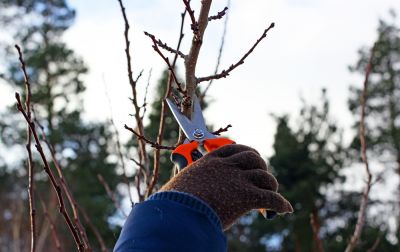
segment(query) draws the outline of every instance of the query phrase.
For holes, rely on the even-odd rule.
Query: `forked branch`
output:
[[[25,119],[28,124],[34,138],[35,142],[35,146],[41,157],[44,167],[44,169],[48,176],[51,184],[56,193],[58,200],[60,213],[62,214],[72,235],[77,246],[78,250],[83,252],[87,246],[82,242],[78,229],[73,223],[65,207],[64,201],[62,195],[62,191],[60,186],[54,175],[51,170],[48,162],[46,158],[38,136],[36,130],[34,122],[30,121],[28,116],[24,108],[23,108],[19,93],[16,93],[15,95],[17,102],[17,108],[21,113]]]
[[[145,35],[150,37],[152,39],[153,43],[153,48],[160,56],[165,62],[167,65],[169,70],[172,75],[177,86],[177,90],[185,96],[187,95],[187,90],[186,92],[183,88],[183,86],[179,81],[172,65],[169,60],[169,58],[164,56],[162,52],[160,50],[158,46],[157,40],[155,39],[154,35],[144,32]],[[179,55],[178,51],[175,51],[175,53]],[[174,50],[173,48],[172,50]]]
[[[136,86],[136,82],[133,78],[133,74],[131,60],[130,50],[129,31],[130,27],[129,22],[126,15],[125,8],[122,2],[122,0],[118,0],[119,4],[120,4],[121,12],[123,16],[125,27],[124,31],[125,47],[125,51],[127,63],[128,77],[131,88],[132,94],[132,101],[134,108],[134,115],[139,135],[144,135],[144,128],[143,121],[140,114],[140,107],[138,104]],[[149,164],[149,159],[146,150],[145,142],[142,138],[138,138],[139,150],[139,159],[140,163],[144,165],[146,173],[150,173]]]
[[[218,79],[227,77],[230,73],[232,71],[239,66],[243,64],[245,59],[252,53],[257,46],[267,35],[268,31],[274,27],[274,23],[271,23],[269,27],[266,29],[264,31],[257,41],[253,45],[244,55],[237,63],[231,65],[228,69],[224,70],[223,70],[219,73],[212,75],[204,77],[198,78],[196,83],[200,83],[205,81],[209,81],[213,79]]]
[[[30,251],[32,252],[36,251],[36,213],[34,191],[34,164],[32,154],[31,146],[32,138],[32,134],[29,128],[28,124],[26,129],[27,135],[27,139],[26,148],[28,156],[28,162],[27,160],[28,168],[28,197],[29,201],[30,221],[31,245]],[[14,45],[17,51],[19,56],[20,67],[23,73],[26,91],[26,95],[25,108],[27,115],[28,123],[32,122],[31,103],[31,86],[30,82],[29,77],[26,70],[26,66],[21,49],[18,45]]]

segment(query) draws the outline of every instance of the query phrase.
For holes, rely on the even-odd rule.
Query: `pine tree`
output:
[[[1,1],[0,6],[0,13],[2,26],[12,33],[13,40],[20,44],[24,51],[25,60],[32,85],[32,101],[34,105],[35,115],[44,127],[44,131],[49,141],[54,147],[70,187],[79,205],[86,209],[94,224],[101,233],[109,248],[113,246],[116,239],[112,232],[108,219],[115,211],[112,202],[108,197],[104,189],[97,179],[97,173],[104,176],[111,188],[115,188],[119,180],[116,173],[115,163],[109,161],[111,156],[109,142],[111,138],[107,124],[85,122],[82,117],[82,95],[85,89],[82,77],[88,70],[81,58],[62,41],[62,35],[73,23],[75,16],[75,10],[69,6],[65,0],[48,1],[34,0],[26,1]],[[0,133],[3,144],[9,149],[24,145],[26,136],[25,129],[26,125],[13,105],[1,115]],[[8,68],[1,76],[11,86],[22,93],[24,83],[15,52],[8,46],[7,64]],[[26,188],[26,176],[24,160],[27,154],[21,151],[21,159],[9,165],[1,175],[4,178],[16,173],[19,182],[8,189],[15,189],[16,185]],[[40,195],[45,200],[51,196],[51,188],[39,162],[36,166],[36,195]],[[64,233],[62,243],[67,251],[75,247],[61,217],[57,219],[58,232]],[[29,235],[28,214],[25,215],[25,223],[21,228],[22,235]],[[86,227],[92,246],[96,249],[97,244],[92,232]],[[15,194],[15,190],[9,190],[8,197],[25,197],[23,193]],[[39,217],[41,211],[40,204],[36,201],[36,207]],[[50,236],[46,243],[53,243]],[[39,231],[41,220],[39,219],[37,230]],[[12,211],[6,206],[3,211]],[[24,209],[24,213],[30,212]]]
[[[295,127],[289,125],[289,116],[276,116],[277,129],[273,146],[275,154],[269,159],[272,170],[280,185],[280,191],[292,204],[294,208],[294,214],[281,218],[277,217],[273,220],[265,220],[261,216],[253,214],[241,220],[231,232],[229,236],[232,251],[313,251],[313,237],[310,222],[310,213],[315,212],[320,214],[327,205],[327,200],[321,189],[343,179],[337,174],[343,163],[343,155],[340,132],[336,124],[329,116],[329,103],[323,90],[321,106],[308,105],[304,104]]]
[[[386,169],[400,176],[400,70],[399,66],[400,62],[400,30],[395,24],[395,12],[390,12],[393,19],[391,23],[386,21],[380,20],[377,32],[378,38],[374,48],[375,53],[372,62],[372,69],[368,85],[366,105],[366,123],[368,150],[372,159],[377,159],[384,165]],[[349,108],[356,118],[355,128],[359,129],[360,107],[360,103],[359,99],[362,88],[353,86],[350,91]],[[363,77],[371,52],[369,48],[362,48],[359,52],[359,58],[357,62],[354,66],[350,67],[351,72],[358,73]],[[399,213],[400,209],[399,203],[400,187],[400,183],[397,195],[393,201],[395,211],[391,210],[391,217],[397,218],[397,244],[399,244],[400,238],[400,217]],[[352,144],[354,156],[354,160],[359,161],[360,142],[357,133]]]

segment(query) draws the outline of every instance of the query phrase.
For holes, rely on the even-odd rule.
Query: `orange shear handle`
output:
[[[199,145],[197,141],[192,141],[192,142],[180,145],[172,152],[171,156],[171,160],[177,165],[179,170],[181,170],[195,161],[202,157],[202,153],[198,149]],[[208,139],[204,141],[204,147],[207,152],[211,152],[218,148],[228,144],[232,144],[236,142],[226,138],[216,138],[214,139]]]
[[[235,142],[227,138],[216,138],[212,139],[208,139],[204,140],[204,148],[205,148],[207,152],[211,152],[225,145],[232,144],[236,143]]]
[[[193,142],[182,144],[175,148],[171,155],[171,160],[177,165],[179,170],[180,170],[189,165],[193,162],[200,158],[202,155],[198,150],[198,142],[194,141]]]

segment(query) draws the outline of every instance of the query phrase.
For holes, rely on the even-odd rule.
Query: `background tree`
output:
[[[82,77],[88,70],[81,58],[74,53],[61,39],[62,35],[74,21],[75,11],[64,0],[50,1],[30,1],[2,1],[0,5],[1,25],[12,32],[13,39],[24,46],[25,59],[32,85],[32,99],[34,103],[35,115],[44,128],[44,132],[57,154],[57,158],[64,169],[64,173],[72,191],[81,207],[85,209],[104,238],[109,247],[112,247],[116,239],[108,222],[108,218],[115,212],[114,206],[102,186],[97,179],[96,173],[106,177],[109,185],[114,188],[119,180],[116,173],[116,164],[110,161],[111,151],[109,143],[111,137],[106,124],[85,122],[82,118],[82,95],[85,89]],[[23,146],[26,137],[24,123],[13,105],[3,113],[0,128],[2,142],[10,149],[16,146]],[[1,75],[6,83],[23,92],[24,79],[19,67],[15,51],[9,46],[4,49],[8,51],[7,63],[8,69]],[[36,190],[35,195],[40,197],[47,202],[52,198],[47,179],[43,171],[42,166],[38,164],[35,169]],[[26,187],[26,172],[23,158],[7,166],[1,174],[3,178],[15,173],[19,181],[12,186]],[[18,228],[21,235],[29,234],[28,216],[24,215],[23,224]],[[74,246],[68,235],[62,235],[64,250],[72,250]],[[57,232],[66,233],[65,223],[59,218],[57,228]],[[6,212],[14,214],[10,205],[3,205],[2,214]],[[87,229],[88,234],[92,244],[96,244],[93,233]],[[41,213],[41,207],[36,196],[36,210]],[[38,236],[43,232],[43,227],[38,224],[37,228]],[[37,250],[43,250],[43,243],[37,243]],[[20,190],[20,197],[26,198],[25,190]],[[7,247],[13,240],[1,241]],[[6,193],[2,198],[1,202],[7,202],[3,197],[12,197]],[[49,235],[47,245],[52,243]],[[21,249],[27,250],[26,246],[21,245]],[[37,223],[45,225],[45,220]],[[16,190],[11,190],[7,192],[16,192]],[[25,153],[20,157],[26,157]],[[1,231],[7,232],[7,228]],[[23,207],[27,207],[24,202]],[[57,210],[53,208],[52,212]]]
[[[61,36],[74,20],[75,12],[62,0],[51,1],[37,0],[6,1],[0,3],[0,14],[3,27],[9,27],[14,39],[23,44],[30,78],[37,85],[32,86],[35,114],[44,127],[44,132],[54,149],[80,205],[87,210],[109,246],[118,235],[112,236],[107,218],[115,211],[104,189],[96,179],[96,173],[105,176],[111,188],[115,188],[118,182],[115,170],[115,163],[111,162],[108,125],[84,122],[81,115],[83,110],[80,97],[85,88],[80,78],[87,70],[81,59],[61,41]],[[343,183],[343,178],[339,174],[340,168],[344,166],[344,157],[340,134],[334,121],[329,118],[329,104],[324,92],[320,106],[304,105],[296,125],[292,127],[288,116],[276,116],[277,128],[274,146],[275,153],[270,160],[274,172],[286,197],[293,203],[296,213],[289,218],[266,221],[253,213],[243,218],[228,234],[230,251],[262,251],[268,250],[297,251],[315,251],[309,215],[313,213],[322,225],[320,234],[326,248],[334,251],[344,249],[355,223],[359,194],[350,192],[336,192],[332,195],[330,190]],[[181,131],[178,142],[178,126],[166,107],[165,99],[174,93],[183,112],[190,117],[191,111],[191,98],[198,88],[200,83],[226,77],[246,59],[274,26],[273,22],[241,58],[222,71],[216,69],[214,74],[204,77],[196,76],[196,66],[208,22],[224,18],[227,7],[213,16],[208,15],[212,0],[202,0],[198,18],[188,1],[184,0],[185,10],[182,15],[182,27],[187,12],[193,34],[191,46],[186,55],[178,49],[183,37],[182,28],[176,49],[170,47],[150,33],[144,33],[151,39],[154,49],[168,65],[168,71],[164,73],[157,88],[159,93],[152,105],[149,125],[145,126],[143,122],[144,107],[138,104],[136,85],[138,79],[134,80],[130,52],[129,25],[123,4],[119,1],[125,25],[125,50],[128,66],[129,83],[132,88],[132,101],[134,112],[135,129],[125,126],[134,134],[133,145],[138,151],[139,170],[143,168],[143,177],[135,175],[139,185],[139,201],[144,200],[151,192],[168,179],[172,165],[169,160],[170,151],[162,151],[182,142],[184,137]],[[9,203],[2,213],[5,218],[1,224],[7,226],[2,232],[13,243],[0,241],[2,248],[18,250],[27,248],[29,220],[23,214],[26,183],[21,180],[26,174],[23,162],[18,160],[12,164],[0,162],[0,182],[4,182],[4,189],[0,188],[1,201]],[[24,144],[25,125],[15,113],[15,109],[11,108],[4,114],[0,127],[2,141],[10,148]],[[359,250],[363,251],[370,247],[379,233],[384,237],[379,247],[391,251],[395,247],[385,239],[386,229],[382,230],[379,219],[369,218]],[[13,56],[7,62],[8,69],[0,76],[15,88],[21,90],[23,81],[14,53],[8,50]],[[48,181],[44,173],[36,167],[36,193],[49,203],[49,209],[55,208],[54,195],[48,192]],[[67,251],[73,249],[71,238],[65,234],[65,224],[57,225]],[[184,82],[175,75],[175,63],[178,57],[183,60],[185,69]],[[393,124],[396,128],[398,111],[393,96],[388,110]],[[37,246],[42,248],[48,238],[40,231]],[[397,64],[393,64],[390,74],[382,72],[383,76],[393,76],[398,72]],[[164,49],[175,56],[172,61],[162,53]],[[41,230],[45,229],[43,218],[38,216]],[[92,233],[88,230],[91,244],[95,244]],[[150,144],[155,150],[151,153],[145,144]],[[392,129],[389,135],[398,137],[397,132]],[[140,184],[149,191],[141,193]],[[396,144],[399,138],[393,138],[391,143]],[[386,87],[382,90],[397,92]],[[394,55],[391,63],[399,58]],[[398,154],[398,149],[391,153]],[[161,151],[160,159],[157,151]]]
[[[277,127],[273,146],[275,154],[269,159],[272,170],[280,184],[280,191],[293,205],[295,214],[284,218],[277,218],[271,221],[267,221],[258,216],[241,228],[244,232],[235,232],[231,239],[234,244],[240,234],[244,236],[246,247],[239,247],[231,251],[268,251],[284,251],[313,251],[313,234],[310,224],[310,213],[319,214],[327,205],[327,196],[322,190],[343,179],[338,173],[343,164],[344,158],[340,131],[335,121],[330,118],[329,111],[329,102],[323,89],[320,105],[308,105],[304,102],[295,126],[290,126],[289,116],[275,116]]]
[[[280,184],[280,191],[293,205],[295,213],[289,217],[266,220],[258,214],[253,213],[241,219],[228,233],[230,251],[319,251],[316,247],[314,235],[310,221],[310,214],[315,214],[320,228],[319,236],[326,251],[344,251],[355,227],[357,220],[357,215],[360,204],[361,193],[353,191],[343,191],[343,185],[346,181],[339,171],[344,167],[352,165],[353,160],[348,160],[347,150],[342,143],[342,133],[337,124],[330,116],[329,102],[324,89],[319,105],[307,105],[304,101],[295,125],[289,116],[276,116],[277,128],[273,147],[275,154],[269,158],[272,171]],[[383,251],[394,251],[397,247],[386,236],[388,232],[387,228],[379,216],[368,216],[365,224],[361,241],[355,251],[365,251],[371,248],[379,237],[379,248]],[[383,204],[379,200],[375,200],[368,204]]]
[[[366,107],[368,149],[373,158],[377,159],[380,163],[384,165],[387,177],[394,173],[400,176],[400,105],[399,101],[400,97],[400,30],[395,24],[395,13],[391,10],[392,21],[387,21],[379,20],[378,37],[375,47],[375,52],[372,63]],[[360,88],[353,86],[350,90],[349,109],[357,117],[354,128],[359,128],[360,101],[359,96],[361,92]],[[397,218],[397,225],[396,230],[397,244],[400,240],[400,184],[397,192],[397,196],[389,203],[393,205],[394,209],[386,208],[387,213],[380,213],[386,215],[389,211],[389,216]],[[359,58],[356,64],[349,69],[353,72],[363,74],[371,53],[369,49],[364,47],[359,52]],[[358,161],[360,141],[355,136],[352,146],[355,158],[353,160]],[[387,219],[382,218],[382,223],[387,223]],[[394,215],[391,213],[398,213]]]

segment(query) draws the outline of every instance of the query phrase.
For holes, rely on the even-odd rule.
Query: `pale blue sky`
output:
[[[392,8],[400,12],[400,2],[396,0],[340,0],[270,1],[258,0],[242,1],[232,0],[225,49],[221,67],[227,67],[243,55],[270,22],[275,22],[276,26],[243,65],[233,72],[230,77],[215,82],[210,94],[215,101],[206,112],[206,120],[219,127],[231,123],[233,127],[228,134],[238,142],[254,146],[264,154],[272,155],[271,149],[275,127],[274,121],[269,117],[270,113],[296,113],[300,105],[299,97],[303,96],[307,101],[316,101],[320,95],[321,87],[327,87],[331,99],[334,116],[342,126],[348,128],[352,118],[347,109],[346,102],[350,83],[361,84],[362,78],[350,74],[347,69],[347,65],[355,63],[357,56],[357,50],[364,45],[371,45],[376,37],[376,30],[379,17],[387,17],[388,9]],[[127,115],[132,112],[127,96],[129,90],[123,46],[123,26],[122,19],[117,1],[84,1],[70,0],[71,5],[77,9],[77,19],[75,24],[68,32],[65,37],[71,46],[84,57],[92,72],[86,77],[88,88],[85,103],[88,117],[103,120],[107,115],[108,108],[104,101],[103,76],[108,86],[117,123],[121,130],[124,123],[133,124]],[[153,67],[152,85],[149,89],[154,89],[155,84],[164,65],[161,59],[152,49],[149,39],[143,35],[143,31],[150,32],[171,45],[175,45],[179,28],[180,14],[183,8],[181,1],[159,1],[125,1],[128,16],[133,27],[131,36],[136,74],[142,69],[146,71]],[[216,21],[209,24],[199,61],[198,76],[207,75],[213,71],[223,22]],[[226,1],[214,1],[211,13],[215,13],[225,6]],[[186,52],[190,44],[191,31],[187,29],[182,51]],[[138,86],[145,87],[146,76]],[[199,1],[192,1],[196,7]]]

